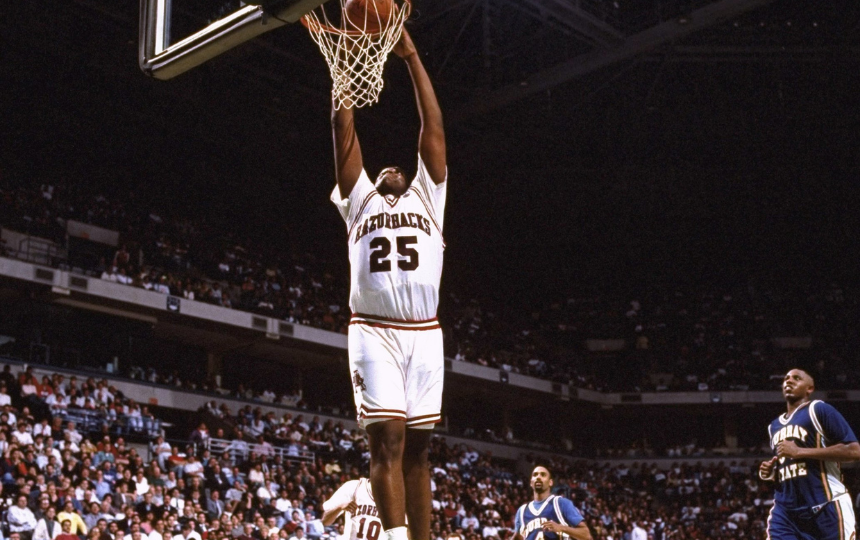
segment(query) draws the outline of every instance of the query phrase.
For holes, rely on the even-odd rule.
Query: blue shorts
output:
[[[816,513],[810,508],[793,510],[787,509],[775,504],[770,513],[767,523],[767,540],[855,540],[856,535],[854,514],[849,496],[845,495],[837,498],[824,506]]]

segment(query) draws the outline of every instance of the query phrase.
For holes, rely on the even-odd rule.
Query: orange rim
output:
[[[300,20],[303,25],[310,31],[315,32],[325,32],[331,34],[353,36],[369,35],[372,36],[380,35],[383,31],[373,32],[366,32],[359,30],[349,30],[342,28],[338,28],[322,23],[311,25],[307,22],[308,15],[303,15]],[[394,17],[398,17],[400,10],[405,8],[407,10],[403,21],[411,15],[411,0],[403,0],[402,6],[399,6],[392,0],[392,4],[395,11]],[[321,7],[319,9],[325,9]]]

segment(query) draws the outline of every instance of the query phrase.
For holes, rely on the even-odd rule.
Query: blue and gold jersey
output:
[[[544,531],[542,527],[545,522],[550,521],[572,527],[578,526],[583,520],[583,516],[570,500],[563,497],[552,495],[542,502],[533,501],[520,507],[515,515],[515,531],[521,535],[524,540],[560,540],[570,538],[565,534],[560,534]]]
[[[779,458],[774,470],[776,485],[775,502],[785,508],[792,509],[812,507],[826,503],[846,492],[838,462],[803,459]],[[771,447],[775,452],[777,444],[784,440],[793,440],[799,447],[810,448],[820,448],[842,443],[856,442],[857,438],[844,418],[835,408],[824,402],[816,400],[799,406],[791,415],[782,414],[768,426]]]

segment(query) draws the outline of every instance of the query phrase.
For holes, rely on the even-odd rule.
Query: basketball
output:
[[[386,27],[389,21],[393,7],[393,0],[347,0],[345,9],[346,17],[350,25],[356,29],[371,34],[378,33]]]

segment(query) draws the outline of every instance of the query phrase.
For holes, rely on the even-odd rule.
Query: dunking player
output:
[[[591,535],[582,515],[570,500],[560,496],[551,495],[553,480],[550,472],[546,467],[536,466],[533,470],[530,483],[533,491],[533,501],[523,505],[519,508],[515,516],[515,531],[514,540],[560,540],[564,538],[571,538],[577,540],[591,540]]]
[[[378,510],[372,492],[370,481],[366,478],[347,481],[327,500],[323,504],[323,510],[322,523],[326,526],[331,525],[341,514],[346,513],[343,540],[378,540],[382,531],[382,526],[378,516]]]
[[[349,360],[359,424],[368,431],[371,455],[370,480],[387,540],[407,540],[406,515],[413,540],[429,540],[431,500],[428,454],[431,429],[440,419],[444,364],[441,330],[436,317],[444,247],[442,232],[447,183],[446,150],[441,111],[430,81],[409,35],[405,32],[393,52],[405,61],[410,72],[421,121],[417,173],[410,183],[400,167],[385,167],[372,184],[364,168],[352,110],[346,106],[332,112],[337,187],[331,195],[347,225],[351,276],[350,307],[352,311],[348,340]]]
[[[843,483],[839,463],[860,460],[860,444],[844,417],[832,406],[819,400],[809,400],[814,388],[814,380],[805,370],[793,369],[785,375],[782,388],[788,411],[776,418],[768,427],[770,442],[776,456],[760,464],[759,475],[762,479],[776,481],[774,504],[767,523],[767,538],[775,540],[853,540],[855,536],[855,520],[850,497]]]

